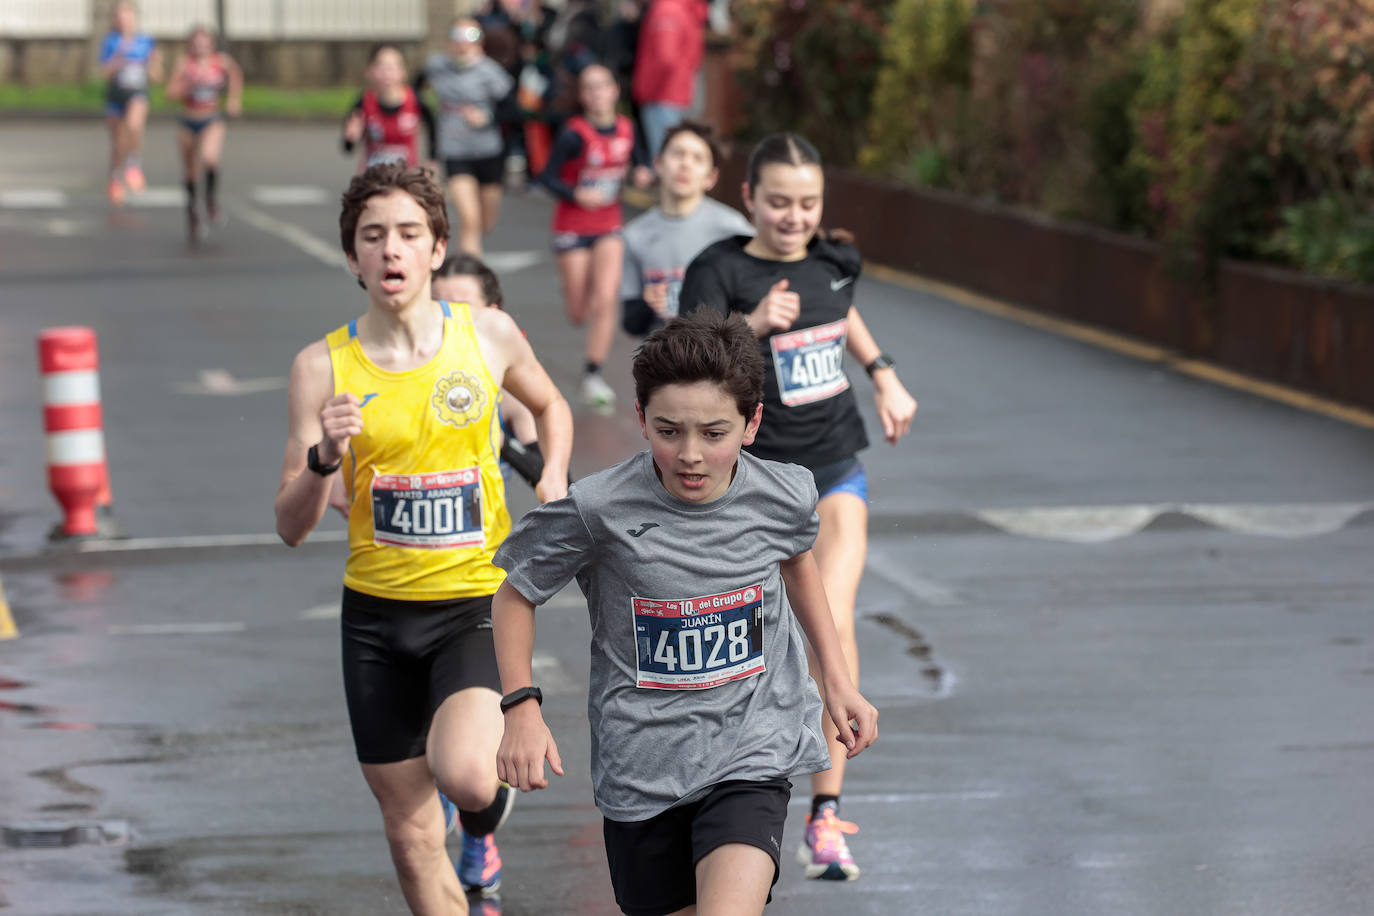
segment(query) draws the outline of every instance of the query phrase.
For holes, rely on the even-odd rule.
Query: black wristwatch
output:
[[[538,687],[528,686],[514,691],[504,696],[500,702],[500,708],[503,714],[528,699],[533,699],[542,707],[542,692]]]
[[[895,366],[895,360],[889,355],[885,353],[881,353],[864,367],[866,372],[871,378],[876,371],[887,368],[891,368]]]
[[[318,454],[318,445],[312,445],[308,451],[307,458],[307,464],[309,469],[320,476],[328,476],[338,471],[341,465],[341,459],[332,464],[327,465],[320,462]]]

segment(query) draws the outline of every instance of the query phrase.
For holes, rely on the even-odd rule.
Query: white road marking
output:
[[[272,534],[221,535],[117,539],[98,539],[79,542],[74,547],[78,553],[100,553],[133,552],[148,550],[226,548],[281,545],[280,536]],[[309,540],[318,543],[342,543],[347,541],[347,531],[330,530],[311,533]]]
[[[537,250],[526,250],[524,251],[495,251],[484,254],[483,261],[497,274],[516,272],[535,265],[544,260],[544,254]]]
[[[963,601],[957,591],[933,580],[918,575],[910,571],[912,561],[910,556],[892,557],[876,545],[871,544],[866,563],[866,567],[926,605],[940,607],[955,606]]]
[[[335,603],[320,605],[310,608],[300,613],[299,618],[303,620],[327,620],[338,619],[341,614],[341,606],[337,601]]]
[[[322,188],[308,185],[287,185],[283,186],[255,186],[249,194],[256,203],[267,206],[294,206],[317,205],[334,202],[336,196]]]
[[[126,199],[126,205],[133,208],[147,209],[181,207],[186,205],[186,193],[184,189],[178,187],[158,186],[151,186],[136,194],[130,194]]]
[[[1271,504],[1209,504],[1187,503],[1136,504],[1074,507],[1041,507],[1010,509],[982,509],[973,514],[1007,533],[1032,537],[1080,543],[1101,543],[1137,533],[1164,513],[1176,512],[1218,528],[1244,534],[1286,538],[1309,537],[1339,530],[1360,513],[1374,508],[1374,501],[1356,502]]]
[[[68,202],[67,195],[62,190],[51,188],[20,188],[0,191],[0,207],[12,209],[60,209],[66,207]]]
[[[295,224],[281,220],[253,207],[242,204],[234,204],[231,209],[242,221],[260,230],[281,238],[317,260],[331,267],[347,269],[347,262],[343,253],[336,244],[329,244]]]
[[[53,218],[46,221],[43,225],[44,230],[50,235],[60,237],[71,237],[90,234],[94,228],[94,221],[62,218]]]
[[[247,628],[243,622],[210,622],[204,623],[182,622],[166,623],[117,625],[108,626],[108,634],[112,636],[184,635],[195,635],[242,632]]]
[[[218,396],[234,396],[285,389],[288,382],[287,377],[268,377],[253,379],[237,379],[226,369],[208,369],[199,371],[197,382],[178,382],[173,384],[173,389],[176,393]]]
[[[539,685],[542,691],[550,694],[557,693],[563,694],[580,692],[581,684],[570,675],[555,656],[536,652],[532,659],[532,674],[534,682]]]

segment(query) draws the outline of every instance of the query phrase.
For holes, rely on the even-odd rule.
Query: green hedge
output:
[[[1094,223],[1160,240],[1210,280],[1220,257],[1263,259],[1356,282],[1374,283],[1374,19],[1366,14],[1366,0],[1185,0],[1179,13],[1164,21],[1145,23],[1137,0],[852,0],[846,3],[748,0],[741,10],[740,78],[748,137],[783,127],[809,135],[833,161],[879,174]]]
[[[261,85],[245,85],[243,99],[244,114],[249,116],[305,117],[342,117],[359,92],[357,86],[293,90]],[[104,86],[100,82],[87,84],[28,87],[0,83],[0,113],[86,113],[97,115],[104,111]],[[172,113],[180,110],[180,102],[165,99],[162,88],[154,86],[150,94],[151,107],[154,112]]]

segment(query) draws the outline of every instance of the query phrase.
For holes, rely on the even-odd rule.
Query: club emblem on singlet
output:
[[[462,428],[476,421],[481,415],[487,403],[487,395],[479,379],[461,371],[455,371],[447,377],[438,380],[431,401],[441,422],[456,428]]]

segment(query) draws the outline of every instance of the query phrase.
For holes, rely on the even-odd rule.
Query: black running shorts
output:
[[[448,178],[463,175],[471,175],[479,185],[498,185],[502,182],[504,171],[504,157],[499,154],[495,156],[474,159],[468,158],[449,158],[445,160],[445,171]]]
[[[604,819],[604,835],[608,862],[617,904],[627,916],[665,916],[696,903],[696,865],[706,855],[725,844],[738,843],[759,847],[774,860],[773,884],[778,880],[780,850],[792,784],[787,779],[777,778],[760,781],[726,781],[715,786],[700,800],[673,808],[643,822],[622,822]]]
[[[434,601],[402,601],[372,596],[344,587],[341,620],[344,686],[358,761],[373,764],[398,762],[424,755],[429,726],[435,712],[447,697],[472,686],[501,691],[491,628],[491,596]]]

